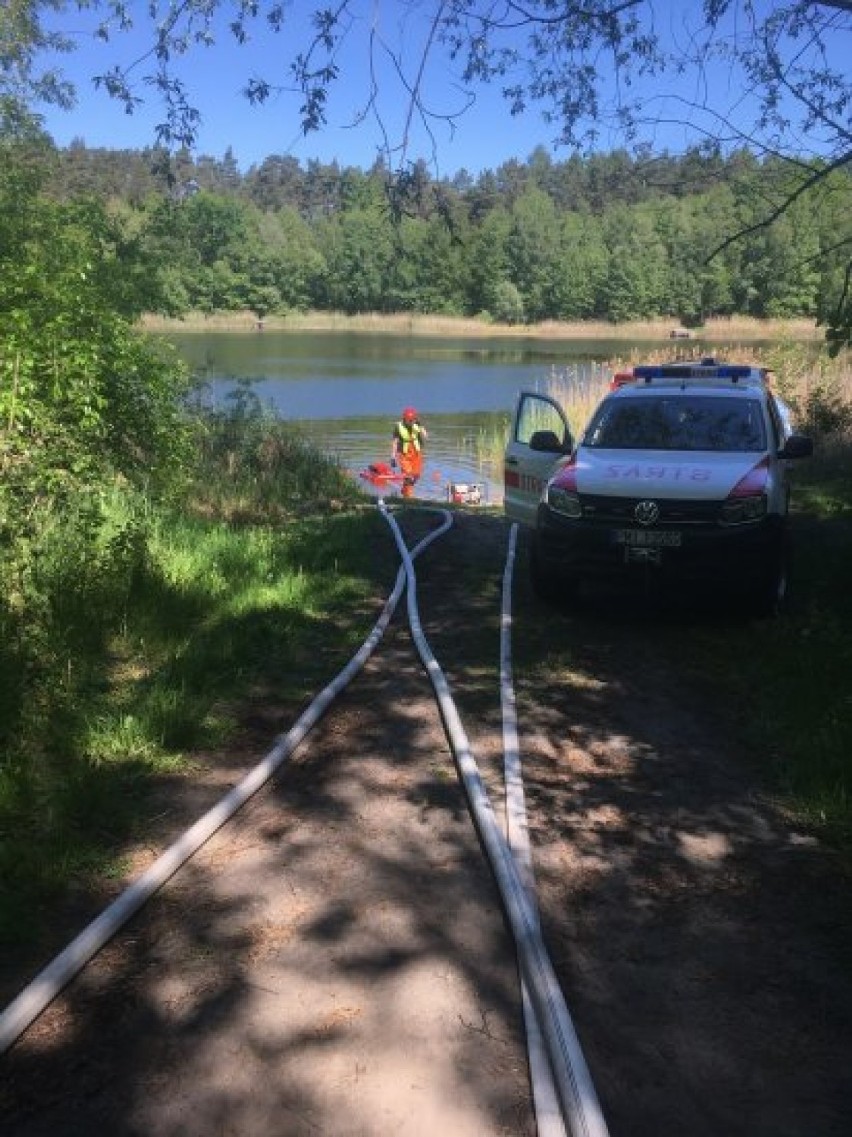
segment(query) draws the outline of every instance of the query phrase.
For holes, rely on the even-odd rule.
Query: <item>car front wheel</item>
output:
[[[550,604],[568,604],[574,599],[578,585],[576,578],[555,573],[546,563],[541,556],[536,536],[531,543],[529,566],[531,586],[534,593],[540,600]]]
[[[762,571],[754,588],[749,605],[751,615],[757,618],[771,618],[777,616],[780,612],[786,597],[788,581],[789,560],[786,547],[782,547],[770,558]]]

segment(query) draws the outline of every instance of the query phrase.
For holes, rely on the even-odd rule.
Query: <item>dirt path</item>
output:
[[[513,952],[432,697],[409,637],[402,608],[374,658],[271,785],[262,791],[116,939],[0,1062],[0,1115],[9,1137],[111,1134],[121,1137],[472,1135],[534,1134]],[[519,714],[541,909],[548,942],[614,1137],[841,1137],[852,1120],[852,936],[848,879],[830,854],[793,831],[758,793],[727,727],[679,680],[676,653],[636,620],[553,613],[535,605],[526,588],[521,547],[518,564],[516,666],[521,675],[551,677],[518,683]],[[500,587],[507,530],[500,520],[471,512],[417,562],[423,626],[449,680],[487,783],[499,787],[500,725],[497,679]],[[193,818],[266,751],[281,724],[275,708],[255,709],[245,749],[178,794],[172,819]]]

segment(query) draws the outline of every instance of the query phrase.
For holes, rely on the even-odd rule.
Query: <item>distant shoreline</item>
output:
[[[823,339],[824,331],[809,320],[760,320],[744,317],[714,319],[682,336],[672,336],[673,332],[682,330],[677,321],[664,319],[613,324],[600,321],[562,323],[554,321],[528,325],[494,324],[471,318],[409,314],[366,314],[350,316],[340,313],[310,312],[266,317],[261,323],[253,314],[244,312],[214,314],[190,313],[184,318],[169,318],[146,314],[140,322],[144,330],[158,333],[179,332],[189,333],[220,332],[367,332],[377,334],[566,340],[594,339],[663,341],[684,346],[692,341],[739,342],[786,339],[797,341]]]

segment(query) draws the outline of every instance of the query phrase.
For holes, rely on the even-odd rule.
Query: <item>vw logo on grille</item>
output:
[[[639,502],[635,507],[634,512],[634,516],[637,522],[642,525],[647,526],[653,525],[658,521],[660,514],[660,507],[655,501],[647,500]]]

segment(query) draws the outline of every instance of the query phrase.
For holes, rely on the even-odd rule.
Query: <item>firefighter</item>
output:
[[[423,461],[423,444],[428,438],[427,432],[420,422],[416,410],[411,407],[406,407],[394,428],[392,439],[391,466],[399,468],[403,476],[401,492],[403,497],[411,497],[416,483],[422,475]]]

